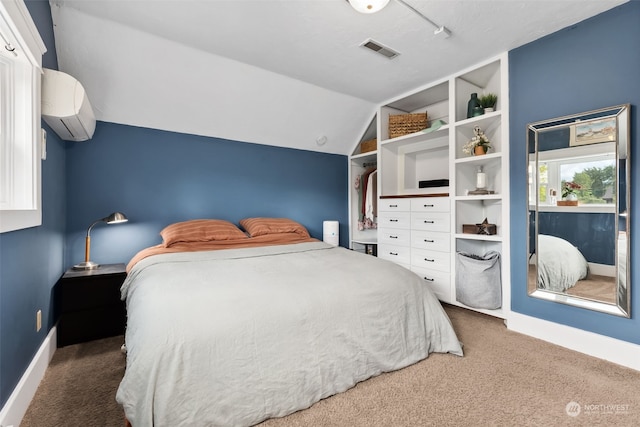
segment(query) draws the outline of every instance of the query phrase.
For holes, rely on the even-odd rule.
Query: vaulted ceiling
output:
[[[404,93],[622,4],[628,0],[503,0],[405,0],[438,26],[444,26],[452,33],[448,39],[434,34],[435,27],[398,1],[391,0],[387,7],[375,14],[359,14],[344,0],[137,0],[51,0],[51,5],[59,69],[77,78],[85,88],[98,120],[123,124],[279,146],[349,155],[372,119],[378,105]],[[388,59],[360,46],[369,38],[400,53],[395,59]],[[324,136],[326,144],[317,143]]]

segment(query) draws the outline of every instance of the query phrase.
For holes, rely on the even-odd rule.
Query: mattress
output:
[[[126,334],[127,360],[126,372],[117,392],[117,399],[133,427],[156,426],[233,426],[252,425],[269,418],[283,416],[308,407],[323,398],[346,390],[361,381],[384,372],[396,370],[420,361],[434,351],[462,356],[462,349],[450,322],[438,300],[417,275],[393,263],[321,242],[309,242],[285,245],[152,255],[134,264],[122,288],[122,296],[126,299],[128,318]]]

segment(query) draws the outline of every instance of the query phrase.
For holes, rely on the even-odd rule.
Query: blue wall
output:
[[[64,251],[66,204],[64,143],[43,123],[43,127],[47,130],[47,159],[42,162],[42,187],[43,221],[42,226],[0,234],[0,406],[4,405],[52,326],[51,289],[64,270],[63,255]],[[47,48],[47,52],[43,58],[43,66],[57,70],[57,63],[49,2],[31,1],[26,3]],[[43,327],[39,332],[34,332],[37,309],[42,309]]]
[[[538,233],[562,238],[578,248],[587,261],[586,262],[607,265],[615,265],[616,240],[617,236],[614,213],[565,212],[541,211],[538,216]],[[530,252],[534,252],[535,246],[535,221],[534,211],[529,211],[530,218],[529,229],[529,238]]]
[[[83,260],[86,229],[93,221],[119,210],[127,215],[129,222],[121,225],[97,225],[92,231],[91,259],[99,263],[125,263],[141,249],[161,242],[159,232],[167,225],[173,222],[199,218],[217,218],[229,220],[237,224],[240,219],[253,216],[289,217],[305,225],[313,237],[322,239],[322,220],[335,219],[341,222],[341,245],[347,246],[348,227],[347,196],[347,157],[343,156],[231,141],[102,122],[98,122],[94,136],[89,142],[70,144],[67,153],[67,228],[66,265],[72,265]]]
[[[640,68],[640,50],[638,46],[640,35],[640,2],[630,2],[595,17],[514,50],[509,53],[510,79],[510,127],[511,235],[512,311],[640,344],[640,318],[637,313],[640,308],[639,270],[631,265],[632,300],[631,305],[632,319],[627,319],[532,298],[527,295],[526,286],[526,235],[516,230],[527,230],[526,169],[526,124],[533,122],[620,104],[631,103],[631,182],[639,183],[640,158],[637,148],[639,121],[636,107],[640,104],[640,80],[637,73]],[[631,254],[639,251],[637,227],[632,226],[639,217],[640,184],[631,187]]]

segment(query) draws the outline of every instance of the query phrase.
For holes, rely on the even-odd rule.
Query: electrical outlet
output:
[[[40,310],[39,309],[36,313],[36,332],[39,332],[42,326],[42,311]]]

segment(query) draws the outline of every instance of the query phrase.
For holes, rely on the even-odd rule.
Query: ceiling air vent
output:
[[[371,39],[369,39],[364,42],[360,45],[363,47],[371,50],[389,59],[393,59],[399,55],[399,53],[389,48],[384,46],[377,42]]]

